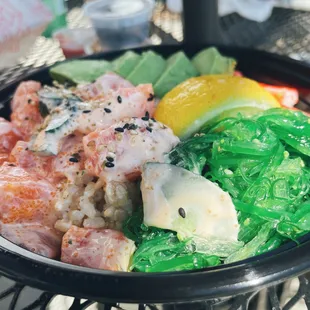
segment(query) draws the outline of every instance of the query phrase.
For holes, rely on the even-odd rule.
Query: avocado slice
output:
[[[167,62],[167,66],[164,72],[154,86],[155,95],[161,98],[168,92],[180,83],[187,79],[198,75],[199,73],[195,67],[193,66],[191,62],[184,53],[181,51],[174,54],[168,58]]]
[[[164,71],[166,66],[166,61],[163,57],[152,51],[149,51],[142,53],[141,59],[134,70],[127,76],[128,80],[135,85],[149,83],[155,84],[155,83],[159,78]]]
[[[192,60],[192,64],[194,65],[201,75],[222,74],[228,74],[232,75],[234,71],[236,64],[237,63],[235,59],[223,56],[219,52],[214,46],[209,48],[205,49],[200,52],[194,56]]]
[[[112,65],[114,69],[113,71],[118,74],[124,77],[125,78],[132,72],[137,65],[141,59],[141,56],[136,53],[131,51],[127,51],[127,52],[112,62]]]
[[[105,73],[112,70],[112,66],[110,62],[103,60],[75,60],[71,61],[65,62],[59,64],[52,67],[49,72],[51,77],[55,80],[61,83],[70,82],[74,84],[85,83],[90,83],[92,82]]]

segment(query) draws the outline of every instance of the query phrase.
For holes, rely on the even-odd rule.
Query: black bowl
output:
[[[299,244],[289,242],[278,249],[249,259],[231,264],[198,270],[183,272],[155,273],[130,273],[105,271],[75,266],[52,260],[30,252],[0,237],[0,273],[8,277],[28,285],[55,293],[105,302],[162,303],[194,301],[230,296],[255,290],[267,285],[271,285],[310,270],[310,233],[299,239]],[[280,85],[293,85],[300,90],[301,97],[306,98],[310,89],[310,67],[287,58],[255,50],[226,47],[220,47],[220,51],[227,55],[235,57],[238,61],[238,67],[246,76],[251,77],[263,82],[271,82]],[[207,46],[192,46],[180,45],[178,46],[162,46],[139,48],[135,50],[139,52],[151,49],[166,57],[179,50],[184,50],[189,57]],[[0,101],[8,103],[0,112],[0,116],[9,117],[9,100],[21,79],[8,85],[0,91]],[[47,83],[51,82],[48,73],[48,68],[44,68],[30,75],[23,77],[23,80],[31,79]],[[111,59],[123,53],[119,51],[99,54],[86,57],[93,59]]]

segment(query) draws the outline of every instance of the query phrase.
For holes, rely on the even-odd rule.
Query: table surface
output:
[[[296,59],[310,63],[310,12],[280,8],[275,8],[271,17],[266,21],[262,23],[247,20],[235,13],[220,18],[220,22],[224,40],[224,44],[247,47],[251,47],[289,56]],[[30,52],[18,61],[17,65],[1,72],[0,73],[0,88],[6,84],[30,71],[43,66],[50,65],[65,59],[57,41],[40,36],[36,41]],[[183,37],[182,20],[179,14],[169,12],[161,1],[156,3],[152,23],[152,30],[150,38],[151,44],[176,44],[183,41]],[[67,18],[69,28],[91,27],[90,21],[84,17],[80,8],[74,8],[69,11]]]

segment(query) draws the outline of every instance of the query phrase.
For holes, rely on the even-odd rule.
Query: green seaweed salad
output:
[[[135,241],[138,248],[133,257],[131,269],[135,271],[149,272],[191,270],[242,260],[277,248],[291,239],[298,244],[298,238],[310,231],[310,198],[309,194],[310,174],[309,164],[310,148],[310,120],[302,112],[283,109],[271,109],[249,118],[245,118],[240,114],[234,118],[227,118],[211,126],[205,128],[190,138],[182,142],[167,155],[167,162],[203,176],[211,181],[216,183],[231,196],[238,214],[239,229],[238,242],[229,244],[214,243],[206,247],[201,245],[200,241],[190,239],[180,240],[175,232],[147,226],[143,224],[143,210],[139,207],[123,226],[125,235]]]

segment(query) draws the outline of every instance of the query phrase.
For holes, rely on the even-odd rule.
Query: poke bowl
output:
[[[299,275],[309,270],[310,233],[308,194],[309,190],[310,122],[306,111],[310,80],[310,67],[290,59],[260,51],[238,48],[179,45],[149,47],[92,55],[39,70],[4,87],[0,93],[5,108],[1,109],[0,188],[1,206],[0,273],[31,286],[57,293],[106,302],[165,303],[211,299],[243,293]]]

